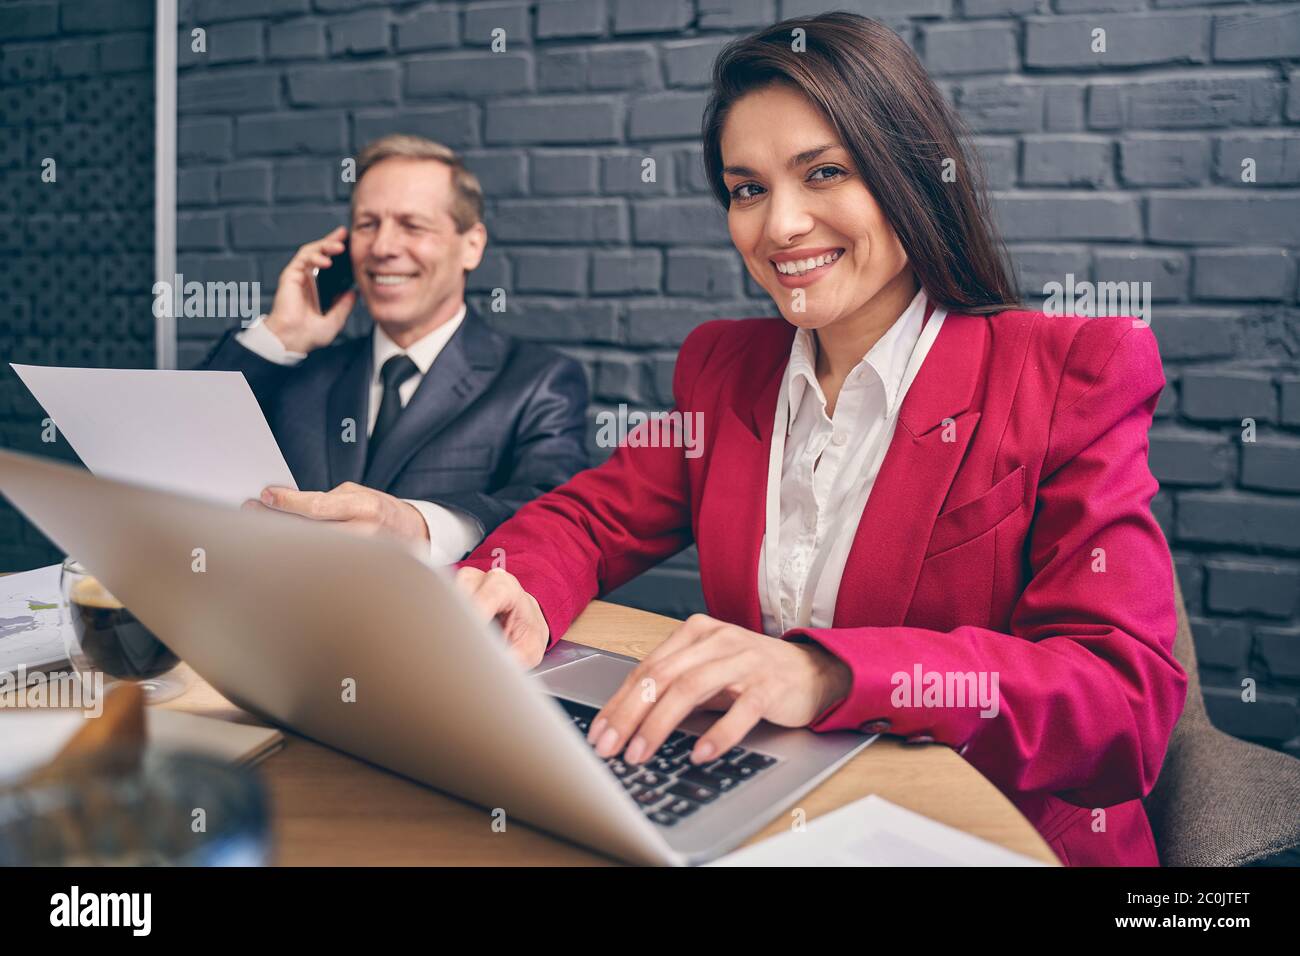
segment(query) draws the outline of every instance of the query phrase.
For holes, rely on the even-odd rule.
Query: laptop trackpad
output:
[[[601,706],[618,689],[627,675],[636,665],[632,662],[598,654],[544,672],[537,678],[546,690],[550,693],[594,706]]]

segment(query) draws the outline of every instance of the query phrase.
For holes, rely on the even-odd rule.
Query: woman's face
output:
[[[720,142],[725,185],[731,194],[728,223],[732,241],[743,257],[749,273],[771,296],[788,322],[801,328],[820,329],[845,318],[869,313],[869,303],[907,267],[907,257],[895,233],[863,181],[832,125],[800,91],[778,82],[745,95],[733,104],[724,125]]]

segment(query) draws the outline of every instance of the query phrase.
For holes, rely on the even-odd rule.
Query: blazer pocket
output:
[[[413,474],[453,470],[486,470],[491,467],[492,449],[488,446],[463,446],[433,450],[410,462],[403,470],[402,474]]]
[[[1025,492],[1025,466],[1022,465],[1002,479],[986,492],[978,497],[939,515],[935,522],[925,557],[929,557],[974,539],[990,530],[1015,511],[1023,504]]]

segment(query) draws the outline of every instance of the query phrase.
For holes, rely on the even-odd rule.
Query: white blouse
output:
[[[922,328],[928,299],[922,288],[901,315],[845,378],[832,417],[826,414],[827,401],[816,376],[817,343],[813,332],[801,329],[796,333],[778,399],[767,481],[765,534],[759,561],[758,585],[764,633],[775,637],[794,627],[832,627],[838,589],[858,525],[896,426],[899,407],[941,328],[946,311],[938,307]]]

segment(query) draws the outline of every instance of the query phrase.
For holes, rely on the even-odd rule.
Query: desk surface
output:
[[[292,734],[286,734],[286,746],[258,767],[271,794],[275,861],[282,865],[585,865],[610,863],[604,857],[521,824],[509,825],[505,833],[493,832],[488,812]],[[882,737],[799,802],[809,820],[870,793],[1053,866],[1060,862],[1025,817],[987,780],[946,745],[903,745],[896,738]],[[641,658],[667,636],[676,622],[667,617],[596,601],[574,623],[566,639]],[[258,723],[190,671],[190,686],[182,696],[162,706],[249,723]],[[790,816],[784,813],[753,839],[758,840],[789,828]]]

